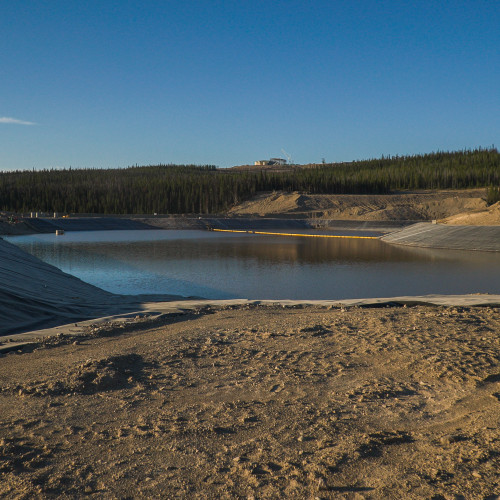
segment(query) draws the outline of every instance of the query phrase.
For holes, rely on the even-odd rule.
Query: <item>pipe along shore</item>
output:
[[[291,233],[280,233],[260,231],[244,230],[215,229],[208,229],[215,232],[243,233],[250,234],[267,235],[297,237],[305,237],[328,238],[358,239],[379,239],[379,237],[371,236],[356,236],[334,235],[309,234]]]

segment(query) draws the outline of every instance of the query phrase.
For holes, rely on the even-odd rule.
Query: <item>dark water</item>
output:
[[[39,235],[5,238],[43,260],[92,284],[112,292],[124,294],[174,294],[212,298],[299,299],[330,299],[397,296],[402,295],[482,293],[500,293],[500,257],[497,253],[418,249],[389,245],[377,240],[308,238],[208,232],[202,231],[149,230],[143,231],[82,232],[67,233],[63,236]]]

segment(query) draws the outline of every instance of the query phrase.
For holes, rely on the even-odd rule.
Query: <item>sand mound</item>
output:
[[[274,192],[272,193],[267,193],[259,194],[250,200],[243,203],[231,209],[229,213],[232,215],[239,215],[256,214],[258,215],[294,212],[299,208],[298,200],[302,197],[297,193],[290,193]]]
[[[500,225],[500,202],[498,202],[485,210],[476,210],[451,216],[439,221],[439,222],[451,225]]]
[[[454,191],[416,192],[386,195],[312,195],[295,193],[268,193],[260,194],[248,201],[234,207],[229,211],[230,215],[246,215],[271,217],[284,216],[325,218],[343,220],[412,220],[419,221],[441,219],[467,211],[486,209],[484,188],[474,190]]]

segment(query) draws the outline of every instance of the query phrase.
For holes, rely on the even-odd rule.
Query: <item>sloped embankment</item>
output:
[[[402,230],[388,234],[382,237],[385,242],[395,244],[420,247],[449,249],[491,251],[500,252],[500,226],[448,226],[439,224],[423,223],[418,223]]]
[[[131,301],[105,291],[63,272],[57,268],[45,263],[4,240],[0,239],[0,336],[48,327],[120,312],[132,305]]]
[[[486,209],[485,197],[486,193],[484,189],[471,189],[469,190],[419,191],[390,194],[371,195],[349,194],[304,194],[296,192],[290,193],[279,192],[269,193],[260,193],[253,198],[232,208],[229,213],[234,216],[259,216],[264,217],[291,216],[299,218],[310,217],[316,218],[375,221],[390,221],[403,220],[420,221],[440,219],[462,213]]]
[[[451,216],[439,221],[441,223],[449,225],[479,225],[500,226],[500,201],[482,210],[480,209],[473,211],[458,214]]]

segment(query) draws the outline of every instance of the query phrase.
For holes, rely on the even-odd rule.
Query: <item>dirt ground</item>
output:
[[[290,193],[277,192],[260,194],[230,210],[230,215],[280,217],[285,216],[323,218],[341,220],[406,220],[421,221],[440,220],[440,222],[451,224],[500,225],[500,206],[487,207],[485,200],[486,196],[486,189],[473,189],[471,190],[443,191],[423,191],[384,195],[309,195],[296,192]]]
[[[485,210],[479,209],[451,216],[439,221],[441,223],[452,225],[500,225],[500,202],[495,203],[497,204],[492,205]]]
[[[95,498],[371,498],[382,499],[425,498],[442,499],[497,498],[500,493],[500,309],[492,307],[472,308],[425,306],[406,307],[334,308],[279,305],[211,308],[150,323],[90,328],[84,336],[48,338],[29,352],[12,352],[0,357],[0,498],[76,498],[86,495]]]

